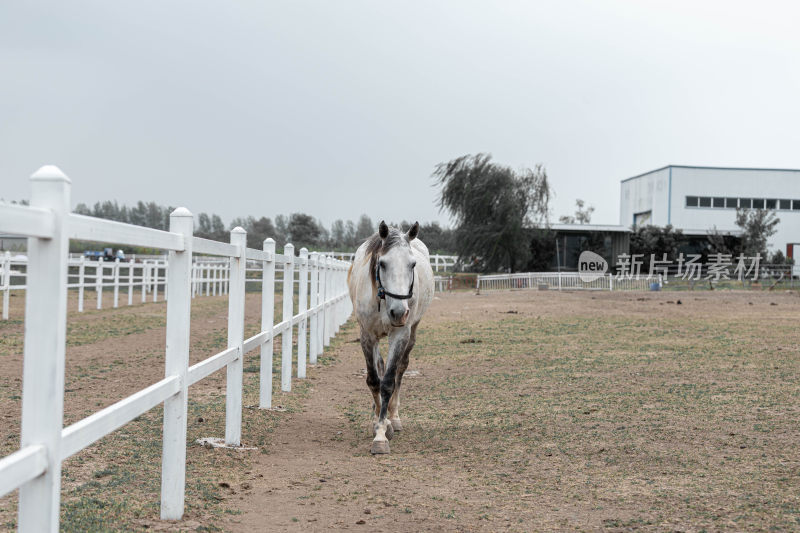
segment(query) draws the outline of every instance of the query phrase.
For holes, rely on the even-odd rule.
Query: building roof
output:
[[[627,178],[621,180],[622,183],[648,175],[657,172],[671,168],[696,169],[718,170],[739,171],[769,171],[792,172],[796,172],[800,173],[800,169],[769,168],[751,167],[727,167],[705,166],[677,165],[668,165]]]
[[[556,231],[595,232],[611,232],[630,233],[632,229],[619,225],[586,224],[567,224],[559,223],[557,224],[551,224],[550,228]]]

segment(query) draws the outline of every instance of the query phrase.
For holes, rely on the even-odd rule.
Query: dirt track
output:
[[[277,412],[245,409],[243,442],[255,451],[225,451],[189,446],[186,521],[176,524],[157,521],[160,460],[160,412],[153,411],[66,462],[62,522],[67,530],[168,530],[299,531],[336,529],[412,531],[655,529],[786,529],[796,525],[800,471],[797,427],[800,297],[789,293],[547,293],[529,291],[486,294],[456,293],[436,299],[421,329],[409,370],[419,373],[405,380],[401,410],[405,429],[393,439],[391,456],[369,456],[369,413],[371,401],[362,372],[364,365],[354,325],[347,326],[305,382],[296,381],[292,395],[276,394]],[[67,422],[150,384],[163,375],[163,303],[70,316],[67,389]],[[2,454],[13,450],[18,442],[20,321],[4,324],[0,372]],[[222,372],[191,389],[189,438],[221,435],[224,417]],[[198,299],[193,307],[192,360],[206,357],[225,341],[225,298]],[[14,499],[0,499],[0,523],[13,528]],[[255,372],[245,373],[245,405],[255,404]],[[257,321],[258,299],[250,297],[246,316],[251,329]],[[245,368],[256,364],[252,353]]]

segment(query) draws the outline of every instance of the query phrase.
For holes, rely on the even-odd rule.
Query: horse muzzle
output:
[[[405,326],[407,320],[410,312],[408,308],[402,308],[398,310],[391,308],[388,311],[390,322],[393,327],[401,327]]]

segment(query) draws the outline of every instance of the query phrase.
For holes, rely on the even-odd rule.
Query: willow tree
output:
[[[525,265],[530,255],[530,229],[547,225],[551,192],[544,167],[538,164],[534,169],[526,168],[516,170],[493,162],[490,154],[481,153],[476,155],[466,155],[445,163],[437,165],[433,175],[441,189],[438,204],[441,210],[446,210],[453,217],[455,224],[454,244],[461,259],[483,271],[494,271],[506,269],[512,272]]]

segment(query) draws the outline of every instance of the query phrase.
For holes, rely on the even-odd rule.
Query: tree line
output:
[[[260,249],[265,238],[270,237],[274,239],[279,250],[290,241],[297,249],[305,247],[310,250],[352,252],[377,230],[377,223],[363,213],[357,221],[337,219],[328,228],[317,218],[304,213],[280,214],[272,218],[264,216],[257,218],[252,216],[235,218],[227,226],[218,214],[201,213],[195,217],[194,236],[225,242],[229,242],[231,229],[240,225],[247,233],[247,246],[253,248]],[[132,206],[121,205],[116,201],[96,202],[91,208],[83,203],[77,205],[74,213],[163,230],[169,230],[169,214],[176,208],[152,202],[139,201]],[[420,236],[432,253],[454,254],[453,230],[441,227],[436,221],[420,225]],[[407,229],[412,223],[403,221],[394,225]]]

